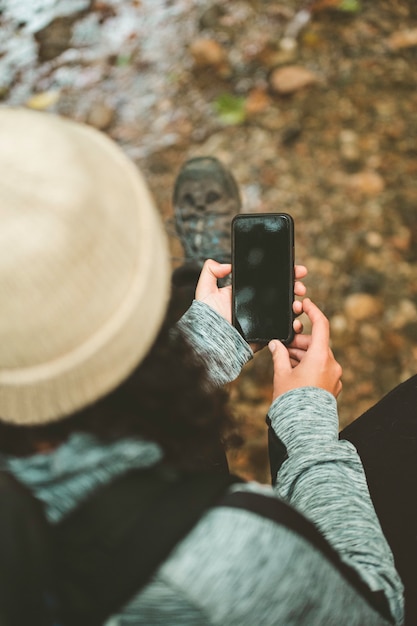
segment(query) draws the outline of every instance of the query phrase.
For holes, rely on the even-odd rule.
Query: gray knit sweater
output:
[[[289,529],[245,510],[217,507],[208,512],[161,566],[151,582],[117,615],[108,620],[107,626],[142,624],[148,626],[159,624],[175,625],[260,626],[274,625],[293,626],[369,626],[386,624],[315,548]],[[287,447],[288,458],[280,468],[276,488],[251,483],[232,487],[260,492],[271,498],[282,498],[313,521],[344,561],[354,568],[371,589],[385,593],[395,624],[403,622],[402,586],[395,569],[391,552],[383,535],[370,499],[362,466],[354,447],[348,441],[338,441],[338,419],[335,398],[325,391],[315,388],[303,388],[286,393],[272,403],[269,413],[274,430]],[[0,465],[8,467],[46,503],[48,516],[53,521],[59,520],[99,485],[132,468],[149,466],[161,459],[162,453],[155,443],[125,440],[104,446],[90,436],[77,434],[54,452],[23,459],[0,458]],[[222,384],[234,379],[252,355],[250,348],[227,322],[206,305],[195,301],[177,326],[188,336],[209,369],[213,384]]]

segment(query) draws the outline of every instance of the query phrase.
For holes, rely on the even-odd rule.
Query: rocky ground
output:
[[[0,94],[3,104],[24,104],[34,108],[55,111],[96,126],[114,138],[145,172],[167,226],[172,215],[171,188],[181,163],[192,155],[215,154],[231,168],[241,187],[244,211],[287,211],[295,218],[296,261],[309,267],[308,292],[330,318],[334,350],[344,369],[344,389],[339,401],[341,424],[347,424],[395,385],[417,371],[417,88],[417,5],[414,0],[317,0],[312,2],[253,0],[202,1],[196,0],[129,0],[95,1],[5,0],[0,19]],[[234,469],[246,476],[268,481],[264,417],[270,400],[272,371],[268,353],[260,352],[231,387],[232,404],[247,442],[240,452],[229,455]],[[173,267],[181,262],[182,250],[177,240],[171,236]]]

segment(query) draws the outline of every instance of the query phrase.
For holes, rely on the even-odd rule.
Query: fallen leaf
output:
[[[310,6],[310,12],[315,13],[327,10],[338,10],[348,12],[357,12],[361,10],[362,6],[360,0],[313,0]]]
[[[34,95],[27,100],[26,106],[32,109],[39,110],[43,110],[48,108],[52,106],[59,100],[60,94],[58,91],[46,91]]]
[[[131,56],[126,54],[121,54],[117,56],[116,62],[116,66],[119,67],[125,67],[129,65],[131,61]]]
[[[347,12],[357,12],[361,10],[361,4],[359,0],[342,0],[337,7],[339,10]]]
[[[236,96],[229,94],[222,94],[215,102],[216,111],[222,122],[228,125],[234,125],[242,123],[245,119],[246,115],[245,106],[245,98]]]

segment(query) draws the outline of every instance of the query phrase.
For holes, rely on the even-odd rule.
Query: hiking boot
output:
[[[201,268],[206,258],[211,258],[219,262],[230,262],[231,258],[230,230],[232,218],[241,210],[241,201],[237,184],[231,172],[217,159],[213,157],[196,157],[185,162],[180,171],[175,182],[173,194],[174,220],[175,228],[184,250],[185,264]]]

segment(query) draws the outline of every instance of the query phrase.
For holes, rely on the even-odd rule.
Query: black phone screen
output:
[[[293,220],[288,214],[267,213],[269,214],[242,214],[235,217],[232,224],[232,242],[233,256],[232,277],[233,299],[233,324],[245,339],[252,342],[266,342],[273,338],[286,342],[291,341],[293,334],[292,326],[293,316],[292,312],[294,272],[293,247],[294,243]]]

